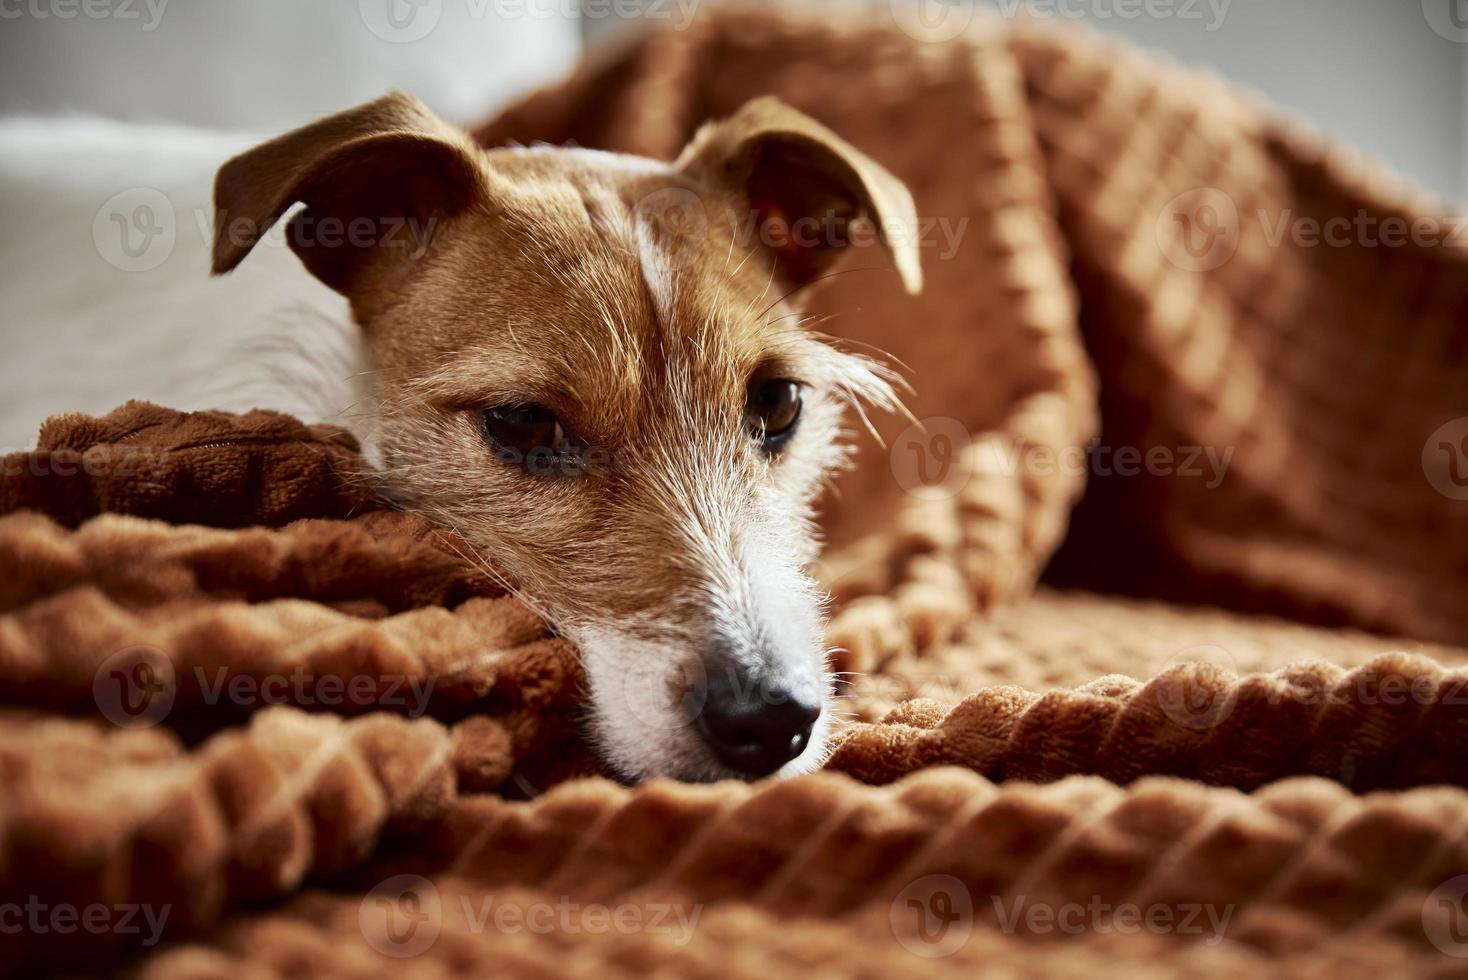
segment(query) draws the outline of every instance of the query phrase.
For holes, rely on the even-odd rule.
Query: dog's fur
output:
[[[593,730],[605,759],[628,779],[728,777],[689,725],[687,698],[697,696],[701,672],[730,663],[771,673],[779,685],[820,701],[831,697],[822,639],[821,597],[803,570],[816,552],[811,506],[824,478],[845,456],[840,431],[844,405],[860,398],[888,408],[895,402],[886,370],[805,330],[789,295],[824,273],[852,235],[856,214],[882,233],[906,287],[921,284],[913,236],[894,232],[916,224],[911,197],[890,174],[815,122],[772,100],[758,100],[727,120],[706,126],[673,164],[573,148],[478,148],[411,98],[396,93],[266,143],[224,164],[216,181],[215,273],[232,270],[287,209],[304,202],[286,227],[290,244],[313,274],[349,299],[376,371],[375,446],[387,484],[404,503],[458,530],[482,552],[486,563],[582,650],[589,680]],[[548,405],[593,448],[593,462],[578,476],[530,475],[488,450],[477,419],[486,408],[532,403]],[[783,451],[769,456],[750,434],[744,413],[751,379],[772,376],[800,381],[804,404],[799,427]],[[831,713],[825,710],[805,751],[780,771],[803,772],[819,764]],[[790,243],[784,233],[803,222],[805,245]]]

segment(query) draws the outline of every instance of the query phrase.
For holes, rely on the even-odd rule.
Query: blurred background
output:
[[[892,6],[915,8],[910,15],[934,26],[956,25],[972,16],[1026,17],[1089,25],[1167,53],[1188,64],[1209,67],[1385,161],[1447,200],[1468,200],[1468,0],[911,0],[822,0],[821,9],[889,15]],[[592,44],[623,27],[626,18],[605,16],[583,19],[585,36]],[[672,0],[624,0],[606,6],[644,8],[652,17],[673,6]]]
[[[335,0],[329,3],[265,0],[0,0],[0,111],[7,115],[81,112],[134,121],[168,121],[221,129],[279,130],[398,86],[417,95],[446,117],[468,123],[569,69],[586,45],[601,44],[640,19],[679,27],[710,0]],[[1082,22],[1170,53],[1183,62],[1211,67],[1376,155],[1446,198],[1468,195],[1468,0],[894,0],[933,22],[956,21],[978,13]],[[889,0],[814,0],[834,17],[888,13]]]
[[[583,53],[644,21],[681,28],[710,0],[330,0],[0,0],[0,210],[7,231],[0,245],[0,449],[28,446],[42,417],[63,410],[104,411],[131,394],[176,405],[240,407],[261,396],[230,369],[263,344],[298,343],[300,318],[343,324],[343,302],[302,274],[285,248],[247,263],[224,287],[206,278],[209,187],[217,164],[253,141],[397,87],[416,94],[448,119],[468,124],[569,70]],[[1468,198],[1468,0],[812,0],[832,17],[893,16],[892,2],[929,22],[960,23],[975,16],[1047,18],[1090,25],[1220,72],[1376,157],[1450,203]],[[285,403],[274,406],[317,415],[319,406]],[[318,331],[321,344],[341,343],[342,334]]]

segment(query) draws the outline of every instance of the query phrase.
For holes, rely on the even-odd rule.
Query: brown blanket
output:
[[[705,118],[771,91],[823,120],[910,182],[921,214],[963,231],[923,249],[929,291],[913,302],[881,271],[837,277],[815,298],[830,331],[887,349],[911,367],[921,432],[897,422],[830,501],[826,577],[839,599],[832,631],[853,678],[828,773],[779,783],[623,788],[597,777],[580,732],[576,653],[502,590],[463,540],[383,505],[349,435],[267,413],[185,415],[146,405],[49,421],[35,451],[0,460],[0,958],[12,970],[80,968],[162,977],[503,974],[764,976],[794,973],[1084,975],[1384,974],[1449,969],[1468,949],[1461,925],[1468,860],[1468,649],[1464,581],[1468,512],[1456,491],[1452,429],[1464,406],[1464,261],[1450,248],[1309,247],[1274,223],[1364,214],[1437,224],[1433,211],[1212,83],[1085,38],[981,23],[941,46],[886,25],[842,27],[733,12],[641,41],[486,126],[483,139],[553,139],[666,156]],[[1155,597],[1145,602],[1033,587],[1047,561],[1055,583]],[[1154,599],[1198,599],[1296,622],[1161,604]],[[1228,462],[1220,471],[1182,472],[1190,448]]]

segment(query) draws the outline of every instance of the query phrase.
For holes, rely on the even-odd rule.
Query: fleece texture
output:
[[[68,970],[158,978],[273,977],[956,975],[1046,976],[1451,975],[1468,948],[1459,923],[1468,886],[1467,512],[1435,435],[1467,412],[1468,260],[1448,247],[1313,247],[1271,229],[1305,215],[1436,222],[1434,206],[1218,83],[1088,36],[983,20],[940,44],[910,25],[720,10],[639,39],[483,126],[482,142],[552,140],[671,158],[704,120],[773,93],[827,124],[906,180],[936,239],[922,250],[927,291],[909,299],[889,268],[834,277],[810,297],[826,331],[886,350],[909,366],[919,431],[893,420],[827,502],[824,563],[845,695],[827,771],[783,782],[623,786],[606,779],[582,735],[582,678],[575,650],[499,587],[465,540],[385,504],[350,434],[271,413],[184,413],[133,402],[104,417],[52,418],[33,451],[0,459],[0,898],[36,915],[19,931],[0,918],[0,964],[19,973]],[[1130,472],[1096,462],[1126,447],[1174,453]],[[112,928],[66,928],[56,909],[92,910]]]

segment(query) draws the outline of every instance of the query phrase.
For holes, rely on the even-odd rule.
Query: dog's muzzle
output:
[[[812,730],[821,713],[821,702],[810,703],[788,687],[771,681],[764,670],[737,667],[725,662],[708,668],[706,697],[691,718],[694,727],[720,763],[746,776],[757,777],[771,774],[802,754],[809,744]]]

